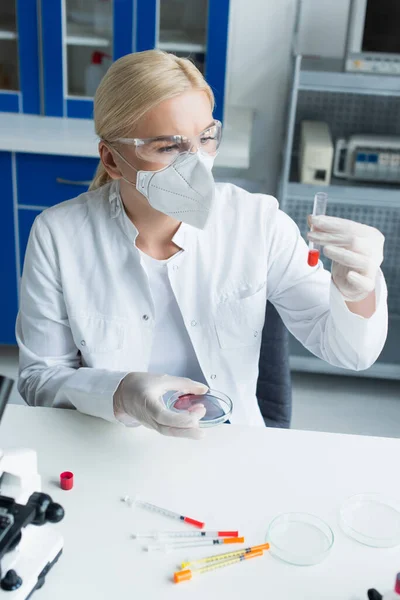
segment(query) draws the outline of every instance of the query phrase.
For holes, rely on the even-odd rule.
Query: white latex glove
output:
[[[313,230],[308,233],[308,239],[323,246],[323,254],[333,261],[331,270],[333,281],[346,301],[353,302],[363,300],[375,289],[377,274],[383,259],[384,235],[375,228],[349,220],[330,216],[312,216],[308,218]]]
[[[125,417],[131,417],[146,427],[155,430],[164,435],[199,439],[203,437],[204,433],[199,427],[199,421],[206,413],[205,407],[199,404],[190,412],[175,413],[167,409],[162,400],[162,396],[169,391],[178,391],[183,393],[204,394],[209,390],[207,386],[189,379],[155,374],[135,372],[125,376],[114,394],[114,414],[123,422]]]

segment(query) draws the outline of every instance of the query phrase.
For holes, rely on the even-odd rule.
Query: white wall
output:
[[[290,49],[295,13],[295,0],[231,0],[231,15],[229,37],[229,68],[227,84],[227,100],[231,105],[251,107],[255,110],[254,132],[251,155],[251,166],[246,176],[265,183],[265,190],[271,193],[275,192],[276,175],[279,171],[281,142],[284,129],[282,101],[286,99],[290,70]]]
[[[350,0],[303,0],[301,6],[299,34],[299,52],[303,54],[328,56],[333,57],[344,57],[348,15],[350,4]]]
[[[245,177],[260,182],[259,187],[268,193],[276,194],[276,186],[280,171],[282,151],[286,127],[285,119],[288,94],[291,83],[291,46],[296,12],[297,0],[231,0],[231,15],[228,52],[229,68],[227,84],[227,101],[232,105],[253,107],[255,111],[255,119],[251,155],[251,166]],[[299,43],[299,52],[306,54],[319,54],[325,56],[343,56],[344,51],[348,12],[350,0],[303,0],[300,16]]]

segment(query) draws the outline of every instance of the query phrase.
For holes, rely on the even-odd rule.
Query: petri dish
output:
[[[201,428],[212,427],[226,422],[229,418],[232,412],[233,404],[230,398],[221,392],[210,390],[206,394],[202,395],[188,394],[183,395],[179,392],[175,393],[166,400],[166,404],[167,408],[175,412],[187,411],[200,404],[204,405],[206,412],[205,416],[200,420],[199,424]]]
[[[365,493],[353,496],[347,499],[340,509],[340,526],[346,535],[365,545],[384,548],[394,547],[400,544],[400,506],[398,502],[390,499],[379,493]]]
[[[287,513],[277,516],[270,524],[267,533],[266,540],[270,545],[270,553],[277,558],[292,565],[305,566],[309,566],[317,564],[323,561],[328,555],[334,543],[334,535],[330,527],[321,519],[311,514],[303,513]]]

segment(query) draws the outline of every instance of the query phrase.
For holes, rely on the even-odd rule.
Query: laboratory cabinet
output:
[[[18,289],[23,267],[24,258],[31,228],[35,219],[44,209],[74,197],[87,190],[98,163],[97,159],[93,157],[65,156],[27,153],[21,152],[0,152],[0,175],[2,182],[2,218],[0,222],[0,243],[2,288],[0,311],[0,344],[15,344],[15,322],[18,310]]]
[[[249,169],[250,147],[255,107],[247,96],[244,101],[238,92],[246,83],[243,72],[236,68],[238,61],[234,50],[241,46],[240,57],[251,65],[257,54],[257,47],[246,43],[246,33],[242,30],[243,18],[236,4],[227,0],[0,0],[0,114],[40,115],[43,120],[34,128],[39,140],[46,139],[48,130],[52,131],[52,118],[68,121],[93,119],[93,97],[101,79],[113,61],[129,53],[157,48],[191,59],[204,74],[214,93],[216,101],[214,116],[224,123],[224,139],[229,139],[222,161],[217,157],[218,166],[235,169]],[[12,133],[5,122],[7,142],[12,147]],[[0,149],[8,150],[7,144],[3,142],[4,133],[0,128]],[[40,154],[31,144],[31,138],[26,137],[30,152]],[[249,77],[246,90],[254,89],[254,82]],[[78,152],[70,145],[70,155]],[[255,7],[263,0],[252,0]],[[25,124],[22,117],[18,126]]]
[[[128,53],[157,48],[190,58],[205,75],[216,96],[215,118],[222,120],[225,102],[230,0],[0,0],[0,111],[39,114],[56,117],[91,118],[93,113],[93,94],[102,76],[113,61]]]
[[[379,136],[400,136],[399,110],[400,88],[400,77],[343,72],[341,60],[296,56],[293,65],[293,84],[289,101],[285,150],[278,197],[282,209],[289,214],[298,225],[305,238],[307,229],[307,216],[312,210],[313,195],[318,191],[325,191],[328,195],[327,214],[367,224],[380,230],[385,236],[384,260],[382,266],[388,289],[389,326],[387,341],[378,361],[365,373],[370,376],[400,379],[400,354],[398,349],[400,332],[400,267],[399,263],[400,241],[400,185],[381,182],[372,183],[340,178],[333,174],[327,186],[302,183],[300,173],[301,123],[308,120],[321,121],[327,124],[334,141],[354,135],[373,134]],[[336,368],[312,355],[292,336],[290,342],[292,369],[320,373],[363,374]],[[330,261],[322,256],[325,268],[330,269]]]
[[[14,158],[10,152],[0,151],[0,177],[2,184],[1,202],[2,206],[0,225],[0,246],[1,266],[0,321],[0,344],[11,344],[15,343],[14,329],[17,306],[17,296],[18,274],[17,270],[16,241],[14,224],[15,208],[13,192],[13,166]]]
[[[89,96],[88,89],[93,91],[93,81],[97,78],[98,83],[112,61],[134,51],[134,0],[41,0],[42,27],[43,86],[44,112],[47,116],[66,117],[91,118],[93,113],[93,92]],[[89,75],[91,66],[95,67]]]
[[[34,0],[1,0],[0,5],[0,111],[5,112],[35,114],[40,114],[41,110],[40,97],[40,75],[39,52],[38,19],[38,2]]]
[[[172,52],[179,56],[190,57],[205,75],[215,93],[217,102],[215,117],[221,120],[223,115],[229,15],[229,0],[42,0],[43,80],[44,112],[47,116],[90,118],[93,112],[93,93],[101,77],[113,60],[131,52],[158,48]]]

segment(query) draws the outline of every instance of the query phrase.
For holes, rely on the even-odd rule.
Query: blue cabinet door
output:
[[[1,194],[2,202],[2,207],[0,223],[0,259],[1,269],[0,320],[0,344],[15,344],[15,322],[17,313],[18,297],[17,299],[18,277],[16,261],[16,248],[14,218],[14,207],[12,173],[12,155],[8,152],[0,152],[0,177],[2,184],[2,190]]]
[[[18,205],[24,207],[49,207],[73,198],[86,191],[93,177],[99,161],[93,158],[72,156],[47,155],[24,153],[16,153],[16,181],[18,193]]]
[[[205,70],[205,77],[214,92],[216,103],[214,111],[214,117],[222,121],[224,112],[228,35],[230,0],[209,0],[203,5],[207,11],[206,22],[206,36],[204,52]],[[174,39],[175,32],[171,31],[171,40],[161,39],[165,32],[159,31],[157,27],[162,26],[162,18],[160,18],[161,0],[137,0],[136,29],[136,51],[145,51],[159,46],[163,49],[195,59],[199,51],[198,44],[191,41],[190,30],[181,33],[186,34],[188,40],[183,45],[181,37]],[[191,0],[194,4],[196,0]]]
[[[0,90],[0,111],[22,113],[41,114],[40,95],[39,58],[38,23],[38,2],[30,0],[15,0],[15,20],[16,24],[15,39],[4,43],[10,44],[4,47],[4,59],[6,66],[9,60],[13,75],[17,73],[17,77],[11,83],[11,88],[19,88],[14,90]],[[15,69],[15,60],[19,67]]]
[[[84,86],[85,70],[90,63],[93,52],[100,51],[108,55],[114,60],[133,51],[134,13],[134,0],[109,0],[112,4],[112,41],[107,44],[107,36],[97,35],[93,32],[93,25],[84,25],[86,19],[90,19],[90,13],[75,11],[72,16],[75,20],[70,23],[71,16],[67,14],[67,0],[41,0],[42,6],[43,85],[44,89],[44,111],[47,116],[82,118],[93,118],[93,99],[85,95]]]
[[[225,96],[226,74],[227,51],[228,43],[229,5],[230,0],[209,0],[207,35],[207,50],[205,76],[215,95],[216,105],[214,111],[214,117],[223,122]]]

